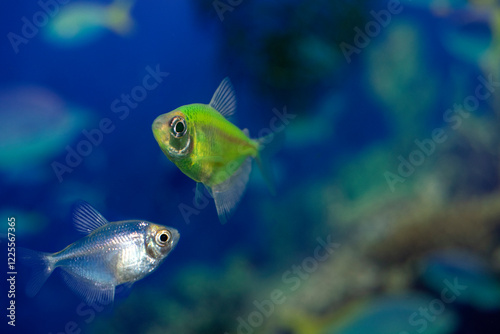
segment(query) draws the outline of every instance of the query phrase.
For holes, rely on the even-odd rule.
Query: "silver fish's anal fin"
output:
[[[47,279],[51,274],[55,267],[52,259],[52,255],[48,253],[40,252],[20,247],[17,247],[16,252],[17,258],[22,266],[22,271],[26,270],[30,272],[30,277],[27,283],[26,290],[26,294],[30,297],[35,296],[39,291]]]
[[[213,108],[216,110],[226,118],[227,118],[235,113],[237,104],[234,89],[229,79],[230,78],[225,77],[215,92],[209,104]]]
[[[102,305],[108,305],[113,303],[114,299],[115,289],[115,285],[111,284],[104,284],[89,280],[73,273],[66,268],[62,267],[61,274],[65,282],[71,290],[72,290],[88,304],[91,304],[97,302]]]
[[[73,212],[73,218],[75,229],[79,232],[85,234],[89,234],[94,230],[108,223],[108,221],[95,209],[88,203],[84,201],[78,201]]]
[[[226,223],[239,202],[245,191],[251,170],[251,159],[249,156],[242,164],[237,171],[233,174],[225,181],[217,185],[211,187],[218,215],[222,224]]]

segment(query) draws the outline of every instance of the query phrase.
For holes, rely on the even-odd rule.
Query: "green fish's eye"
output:
[[[170,239],[170,232],[167,230],[160,230],[156,235],[156,243],[162,247],[167,245],[167,243]]]
[[[185,133],[187,128],[186,125],[186,123],[184,119],[180,117],[175,117],[172,119],[171,126],[171,127],[174,137],[178,138],[182,137]]]

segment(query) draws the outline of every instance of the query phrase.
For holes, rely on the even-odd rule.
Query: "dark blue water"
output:
[[[399,155],[406,157],[415,149],[414,139],[428,138],[436,127],[444,127],[452,138],[454,134],[442,113],[474,92],[479,76],[488,77],[494,70],[485,70],[478,56],[474,61],[461,57],[464,50],[481,55],[492,50],[475,49],[460,38],[467,32],[495,43],[488,21],[481,20],[469,30],[461,16],[434,13],[427,1],[418,7],[402,1],[402,10],[347,61],[340,45],[345,41],[355,46],[356,29],[374,20],[370,11],[386,9],[389,2],[349,1],[162,1],[134,2],[130,11],[133,29],[124,35],[112,31],[109,18],[96,28],[84,24],[81,29],[96,29],[81,45],[48,40],[43,33],[76,0],[64,5],[54,2],[59,11],[22,44],[12,43],[12,33],[22,37],[24,21],[43,10],[36,2],[8,2],[0,11],[1,32],[0,55],[0,118],[3,134],[0,150],[15,150],[0,161],[0,233],[7,233],[7,217],[16,216],[16,245],[55,253],[81,237],[72,227],[71,208],[78,198],[90,202],[110,221],[137,218],[175,227],[182,233],[178,246],[154,274],[136,283],[130,295],[118,295],[113,308],[83,305],[55,272],[34,299],[24,295],[26,276],[16,275],[16,327],[6,325],[7,288],[2,281],[1,333],[92,333],[96,332],[143,333],[212,333],[237,332],[236,316],[252,311],[252,300],[259,297],[258,291],[272,290],[284,270],[310,255],[317,243],[316,237],[334,233],[361,258],[366,255],[350,238],[358,228],[341,224],[363,210],[365,217],[386,217],[375,209],[371,215],[368,203],[380,203],[379,198],[404,198],[410,206],[419,195],[419,177],[443,172],[438,161],[454,155],[477,163],[455,166],[451,185],[438,184],[443,204],[497,192],[496,157],[491,151],[473,148],[482,140],[448,141],[442,152],[430,157],[408,182],[404,192],[391,194],[383,175],[388,168],[397,169]],[[254,163],[247,191],[230,221],[221,226],[212,200],[186,219],[178,205],[193,207],[195,182],[180,172],[161,152],[151,132],[152,121],[159,115],[188,103],[207,103],[223,77],[232,79],[239,105],[233,122],[256,138],[278,115],[289,114],[291,118],[278,118],[283,126],[269,149],[271,156],[265,161],[273,171],[278,195],[272,197]],[[7,103],[13,92],[22,92],[23,99],[37,102],[41,98],[25,92],[29,86],[57,98],[55,128],[45,125],[35,130],[24,127],[22,117],[44,117],[36,107],[21,115],[18,99],[15,105]],[[466,320],[437,333],[472,333],[475,325],[481,323],[481,333],[496,333],[498,309],[485,310],[469,304],[453,306],[453,312]],[[76,158],[79,163],[63,172],[55,170],[54,163],[67,166],[68,153],[89,141],[84,131],[96,134],[89,153]],[[498,110],[492,97],[472,112],[481,129]],[[255,333],[302,333],[298,325],[258,327]],[[439,34],[447,29],[457,34],[459,44],[447,44]],[[110,1],[93,1],[96,18],[111,5]],[[41,142],[47,154],[28,153],[28,143]],[[312,317],[333,315],[339,306],[333,302]],[[406,289],[433,294],[431,290],[418,284]],[[359,293],[369,298],[384,292],[375,289]],[[316,324],[311,332],[320,333],[330,327]],[[450,10],[463,11],[462,3],[455,2]],[[340,208],[352,208],[347,215],[336,215]],[[145,90],[144,79],[149,75],[147,82],[155,87]],[[271,316],[269,323],[287,323]],[[105,121],[108,131],[97,131]],[[57,142],[45,141],[58,133]],[[185,308],[168,311],[173,304]],[[66,120],[79,114],[74,124]],[[243,264],[230,270],[231,263]],[[490,260],[491,253],[479,254]],[[7,251],[2,240],[2,255]],[[21,162],[11,163],[17,155]]]

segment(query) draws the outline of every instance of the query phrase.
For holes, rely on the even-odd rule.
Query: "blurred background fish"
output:
[[[133,4],[132,0],[115,0],[109,4],[102,4],[97,2],[85,1],[71,2],[60,8],[56,7],[58,12],[53,13],[53,18],[43,30],[44,38],[49,42],[62,47],[80,46],[99,39],[107,30],[125,36],[131,32],[134,26],[130,13]]]
[[[0,86],[0,221],[11,216],[16,215],[16,245],[43,250],[49,239],[54,250],[66,247],[75,237],[69,222],[72,205],[79,197],[102,209],[103,214],[121,219],[147,217],[154,222],[170,221],[183,234],[174,256],[135,286],[125,300],[117,296],[112,314],[87,305],[62,286],[58,274],[48,279],[36,298],[26,298],[21,288],[28,277],[17,275],[16,331],[33,333],[33,323],[41,333],[206,333],[283,334],[380,333],[496,334],[500,332],[498,299],[500,276],[500,99],[500,24],[498,0],[371,0],[135,1],[124,11],[129,32],[115,33],[106,18],[102,24],[79,23],[77,31],[96,31],[87,37],[47,39],[59,17],[72,4],[106,10],[119,3],[112,0],[74,1],[5,1],[0,22],[5,37],[0,44],[1,67]],[[234,125],[257,138],[274,127],[284,139],[271,164],[277,196],[270,196],[263,175],[254,171],[229,224],[221,225],[212,200],[196,197],[193,181],[165,157],[150,131],[157,116],[189,103],[210,101],[216,84],[227,75],[237,89],[238,109]],[[85,11],[72,13],[74,22],[83,22]],[[339,246],[326,253],[319,241]],[[5,280],[0,277],[0,292],[9,290]],[[188,225],[182,212],[185,208],[191,213]],[[60,9],[53,17],[44,7]],[[1,308],[6,309],[7,298],[0,298]],[[0,333],[8,332],[4,321]]]

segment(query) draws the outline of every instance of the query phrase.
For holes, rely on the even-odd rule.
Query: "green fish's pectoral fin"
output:
[[[245,191],[251,169],[251,159],[249,156],[242,164],[236,172],[225,181],[217,185],[211,187],[212,193],[219,218],[222,224],[226,223],[231,214],[236,207]]]
[[[80,297],[89,305],[93,303],[97,302],[102,305],[108,305],[113,303],[114,299],[115,290],[115,286],[110,284],[100,284],[96,282],[86,279],[71,272],[63,268],[61,271],[62,276],[67,285]]]
[[[234,114],[237,105],[234,90],[229,78],[225,77],[215,92],[209,104],[209,105],[216,110],[226,118]]]
[[[29,270],[31,274],[26,287],[26,293],[30,298],[36,295],[47,279],[51,274],[55,268],[52,259],[51,254],[42,252],[34,251],[26,248],[18,247],[16,251],[17,258],[22,265],[22,270]]]
[[[84,201],[79,201],[76,206],[73,212],[73,218],[75,229],[79,232],[85,234],[89,234],[94,230],[108,223],[108,221],[95,209],[88,203]]]

